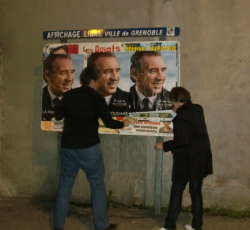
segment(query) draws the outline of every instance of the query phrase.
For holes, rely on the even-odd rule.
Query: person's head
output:
[[[131,60],[130,75],[131,79],[136,85],[137,88],[144,96],[148,97],[154,95],[158,93],[161,93],[163,85],[165,81],[165,74],[166,68],[161,56],[161,53],[158,51],[137,51],[132,55]]]
[[[88,67],[92,67],[97,69],[99,73],[99,78],[97,79],[98,85],[96,89],[96,91],[100,93],[103,97],[108,96],[113,94],[116,92],[120,78],[120,68],[115,56],[115,54],[110,52],[105,52],[107,53],[92,53],[89,57],[87,61],[87,65]]]
[[[75,70],[72,62],[70,56],[63,54],[51,54],[44,60],[43,71],[43,76],[46,83],[47,83],[50,90],[56,97],[62,96],[63,93],[71,89],[74,81],[74,74]]]
[[[99,77],[99,72],[96,68],[92,67],[87,67],[83,69],[80,75],[80,81],[81,85],[90,86],[94,88],[95,89],[95,87],[93,87],[93,85],[95,82],[96,84]]]
[[[51,49],[50,54],[68,54],[68,49],[67,45],[61,45],[63,46],[59,46],[55,48]]]
[[[172,103],[175,109],[179,108],[180,106],[189,101],[190,101],[191,97],[190,92],[186,89],[183,87],[173,87],[170,92],[169,96],[170,100]]]

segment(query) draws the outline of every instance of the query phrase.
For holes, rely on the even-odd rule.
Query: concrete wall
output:
[[[101,28],[117,28],[171,26],[179,26],[182,34],[176,38],[167,38],[167,40],[177,40],[181,42],[181,85],[190,90],[193,102],[201,104],[204,108],[213,151],[214,167],[214,174],[204,180],[204,207],[231,208],[237,210],[250,209],[250,173],[249,166],[250,158],[249,151],[250,147],[249,130],[250,99],[249,92],[250,80],[249,76],[250,70],[249,60],[250,33],[248,29],[250,1],[246,0],[212,0],[208,1],[180,0],[105,0],[91,0],[60,1],[0,0],[0,195],[7,196],[53,198],[56,191],[60,167],[58,152],[60,134],[41,131],[40,126],[42,82],[42,48],[47,41],[42,40],[42,32],[48,30],[86,29]],[[155,152],[153,148],[157,138],[151,137],[138,137],[101,135],[102,148],[106,167],[106,179],[107,191],[112,191],[112,198],[127,205],[138,204],[153,206],[154,200],[154,192]],[[163,171],[162,206],[168,206],[172,160],[171,153],[164,153],[163,162]],[[72,200],[83,203],[90,201],[89,187],[83,173],[80,173],[72,193]],[[186,189],[183,202],[184,207],[191,205],[188,191]],[[67,42],[89,42],[100,41],[99,39],[80,39]],[[103,41],[121,41],[121,39],[106,39]],[[127,38],[128,42],[142,38]],[[61,42],[54,40],[49,43]]]

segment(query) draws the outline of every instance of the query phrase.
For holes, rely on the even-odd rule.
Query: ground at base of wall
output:
[[[15,229],[20,230],[52,230],[53,212],[53,203],[44,201],[22,198],[18,198],[0,197],[0,230],[11,230]],[[158,230],[163,224],[166,213],[163,213],[159,215],[155,215],[154,212],[146,210],[140,210],[132,208],[127,208],[123,207],[117,209],[109,208],[109,218],[111,223],[118,223],[118,230]],[[249,230],[250,228],[250,218],[232,218],[225,216],[218,216],[204,215],[204,225],[203,230]],[[70,205],[70,206],[64,230],[94,230],[92,219],[92,210],[88,207],[78,207],[74,205]],[[177,223],[177,230],[185,230],[185,224],[190,223],[192,217],[191,213],[182,212],[179,217]]]

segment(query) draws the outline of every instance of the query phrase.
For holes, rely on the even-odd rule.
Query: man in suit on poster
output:
[[[155,111],[172,109],[172,105],[169,99],[169,92],[163,86],[166,77],[165,74],[166,68],[160,53],[159,51],[137,51],[132,55],[131,60],[130,75],[131,79],[135,84],[130,88],[131,102],[131,112],[146,111]]]
[[[93,53],[88,57],[87,64],[88,67],[92,67],[98,69],[99,73],[98,84],[94,89],[104,97],[109,108],[110,114],[113,116],[124,116],[128,115],[130,107],[129,98],[129,93],[122,90],[118,87],[118,85],[120,78],[120,68],[114,53],[110,52],[103,53]]]
[[[63,54],[51,54],[44,60],[43,71],[43,75],[44,79],[47,84],[43,89],[42,100],[42,121],[50,121],[54,116],[54,107],[59,104],[63,94],[65,92],[72,89],[72,87],[74,80],[74,74],[75,70],[71,59],[69,55]]]

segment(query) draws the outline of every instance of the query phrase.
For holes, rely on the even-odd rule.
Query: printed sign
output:
[[[169,99],[169,91],[179,84],[180,43],[168,41],[158,42],[144,41],[146,42],[118,42],[96,43],[52,44],[45,45],[43,49],[44,63],[43,77],[42,112],[41,129],[49,131],[62,131],[63,125],[63,121],[56,121],[54,118],[54,108],[60,101],[64,92],[81,86],[79,75],[85,67],[91,65],[99,69],[101,73],[99,77],[100,85],[96,90],[104,97],[108,105],[110,113],[115,120],[123,120],[125,116],[135,119],[133,124],[120,130],[107,129],[100,120],[99,133],[109,133],[133,135],[143,135],[168,136],[166,132],[160,131],[162,127],[172,120],[172,105]],[[57,61],[55,65],[60,66],[62,72],[53,71],[55,60],[50,61],[52,53],[60,53],[69,54],[71,58],[61,62]],[[72,73],[66,75],[63,71],[65,65]]]
[[[73,30],[51,31],[44,31],[43,34],[43,38],[44,40],[51,39],[68,39],[89,38],[108,38],[113,37],[111,38],[118,37],[145,37],[174,36],[178,36],[180,33],[180,28],[178,27],[158,27],[154,28],[136,28],[114,29],[102,29],[80,30]]]

